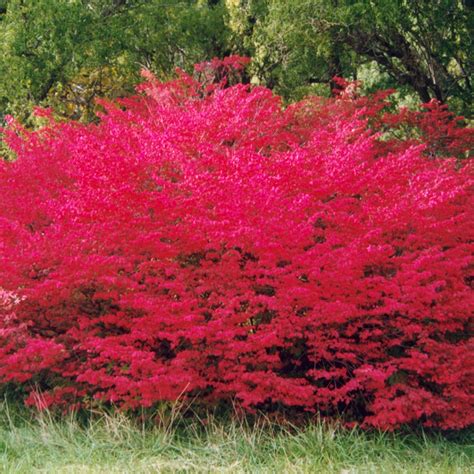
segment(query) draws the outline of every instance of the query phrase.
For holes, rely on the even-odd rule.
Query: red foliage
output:
[[[133,408],[188,395],[209,404],[236,399],[248,410],[286,407],[331,415],[343,413],[346,419],[389,430],[409,422],[444,428],[461,428],[474,422],[473,397],[474,370],[472,330],[473,162],[432,155],[464,154],[473,135],[434,104],[418,115],[385,113],[387,92],[366,98],[344,93],[333,99],[310,99],[283,110],[280,99],[262,87],[215,85],[210,89],[182,73],[177,81],[161,84],[152,78],[140,88],[147,94],[108,104],[99,124],[53,123],[38,132],[29,132],[12,122],[5,134],[19,159],[0,165],[0,286],[19,295],[13,312],[10,296],[4,296],[0,332],[0,382],[20,387],[29,394],[28,402],[39,406],[89,404],[93,398]],[[416,139],[383,138],[387,131],[421,125],[424,133]],[[441,129],[448,139],[438,140]]]

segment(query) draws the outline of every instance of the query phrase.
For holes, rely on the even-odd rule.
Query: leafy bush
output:
[[[343,414],[348,421],[388,429],[415,422],[443,428],[460,428],[473,423],[472,256],[473,162],[443,155],[455,153],[462,157],[472,142],[472,130],[459,128],[456,119],[435,102],[418,115],[388,112],[387,92],[359,98],[352,84],[334,99],[312,98],[283,110],[280,99],[267,89],[239,84],[227,88],[221,71],[240,69],[246,62],[236,58],[198,68],[207,73],[204,85],[181,72],[177,80],[160,84],[149,73],[139,95],[114,104],[105,102],[100,124],[55,123],[48,110],[37,111],[49,122],[43,129],[29,133],[12,119],[5,134],[18,159],[0,166],[1,209],[0,214],[0,286],[19,295],[13,317],[11,304],[5,304],[0,329],[0,379],[3,386],[12,385],[27,395],[27,403],[43,406],[86,406],[98,399],[128,408],[144,407],[185,396],[210,405],[235,399],[247,410],[293,409],[332,415]],[[219,68],[218,83],[210,81],[209,67]],[[411,132],[400,138],[397,133],[404,128]],[[430,140],[442,129],[443,139]]]

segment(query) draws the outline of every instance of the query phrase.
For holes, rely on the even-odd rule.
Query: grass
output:
[[[279,425],[264,418],[252,421],[221,418],[210,415],[204,420],[196,416],[184,417],[179,409],[163,410],[156,412],[153,423],[142,423],[121,413],[92,413],[87,416],[76,414],[56,418],[50,413],[32,413],[5,402],[0,405],[0,472],[5,473],[183,473],[187,472],[216,473],[335,473],[339,474],[360,473],[474,473],[474,436],[472,431],[447,438],[439,434],[416,433],[394,434],[377,432],[365,433],[358,430],[346,430],[320,421],[301,428]]]

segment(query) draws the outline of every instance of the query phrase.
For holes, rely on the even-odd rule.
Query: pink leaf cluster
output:
[[[29,394],[28,402],[41,406],[86,404],[96,399],[129,408],[144,407],[185,395],[208,405],[234,400],[250,411],[287,409],[341,416],[366,426],[388,429],[415,423],[443,428],[461,428],[474,422],[473,279],[473,162],[456,158],[472,145],[472,130],[464,129],[437,103],[418,114],[386,112],[388,92],[360,98],[353,90],[330,99],[310,99],[284,108],[279,97],[263,87],[207,85],[181,73],[177,80],[161,84],[150,76],[140,90],[145,93],[114,103],[104,102],[100,124],[55,123],[48,113],[48,126],[31,133],[12,120],[5,134],[18,160],[0,165],[0,286],[21,296],[13,306],[9,293],[0,293],[0,387],[11,383]],[[388,131],[424,126],[423,132],[406,139]]]

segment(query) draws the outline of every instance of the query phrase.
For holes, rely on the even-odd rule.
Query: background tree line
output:
[[[310,93],[329,94],[334,85],[331,80],[336,75],[363,80],[365,90],[389,87],[398,88],[400,102],[414,104],[435,98],[450,105],[454,111],[472,118],[472,91],[473,71],[472,44],[474,0],[118,0],[0,0],[0,118],[9,113],[32,124],[31,111],[34,105],[52,106],[62,116],[88,121],[94,117],[94,99],[99,96],[114,97],[130,93],[138,81],[140,68],[147,68],[163,79],[172,76],[175,67],[191,70],[194,63],[231,54],[247,55],[253,58],[247,78],[251,82],[268,86],[291,101]]]

